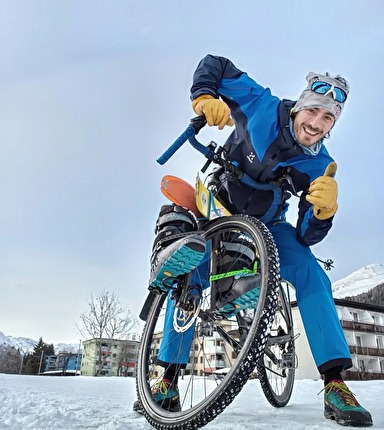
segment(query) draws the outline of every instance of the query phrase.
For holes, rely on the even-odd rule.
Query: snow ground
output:
[[[135,379],[128,378],[52,377],[0,374],[0,430],[70,430],[74,429],[123,430],[152,430],[144,417],[132,411],[132,405],[135,399]],[[331,421],[323,419],[323,394],[317,395],[322,388],[322,381],[303,380],[295,381],[295,387],[290,403],[284,408],[276,409],[269,405],[262,392],[258,380],[251,380],[227,410],[204,428],[208,430],[281,429],[286,430],[317,429],[326,430],[331,429],[335,430],[344,428]],[[370,411],[375,425],[371,428],[384,430],[384,402],[383,397],[384,381],[354,382],[347,383],[364,407]]]

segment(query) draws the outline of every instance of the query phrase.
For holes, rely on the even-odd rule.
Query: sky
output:
[[[132,411],[132,404],[136,399],[135,378],[104,378],[74,377],[58,378],[0,374],[0,425],[2,430],[50,430],[54,428],[58,430],[88,429],[107,430],[124,430],[128,429],[147,430],[153,429],[143,416]],[[225,411],[204,427],[204,430],[239,430],[256,428],[260,430],[266,429],[303,430],[334,430],[341,427],[331,420],[326,420],[323,416],[323,393],[319,393],[323,387],[323,381],[303,380],[295,381],[292,396],[287,406],[280,408],[273,408],[265,398],[258,380],[253,379],[248,382],[240,393]],[[348,385],[360,403],[371,413],[375,430],[384,430],[384,418],[381,404],[377,400],[382,393],[384,381],[349,381]]]
[[[382,113],[384,61],[384,3],[380,0],[325,0],[320,4],[277,0],[273,2],[242,1],[237,3],[221,0],[182,2],[176,0],[142,1],[0,0],[0,331],[7,335],[40,338],[49,343],[78,342],[81,337],[77,328],[81,313],[88,310],[87,300],[105,290],[114,292],[131,311],[133,317],[137,316],[145,299],[149,273],[149,260],[158,210],[166,201],[160,191],[161,177],[167,174],[178,176],[192,183],[205,160],[186,145],[163,167],[154,161],[184,130],[193,115],[189,95],[193,73],[199,61],[208,53],[225,56],[278,97],[296,99],[306,85],[305,76],[311,71],[343,74],[351,84],[350,97],[326,147],[338,164],[339,208],[331,233],[312,251],[321,259],[334,259],[335,269],[329,273],[331,280],[336,281],[369,264],[384,264],[383,229],[383,144],[384,126]],[[199,133],[202,141],[223,143],[231,130],[220,131],[212,128]],[[293,199],[288,219],[295,223],[297,208]]]

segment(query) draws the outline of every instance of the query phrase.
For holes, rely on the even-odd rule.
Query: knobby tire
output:
[[[151,393],[152,366],[156,359],[154,351],[158,329],[157,324],[158,320],[162,318],[162,311],[166,298],[166,294],[156,296],[153,302],[144,328],[138,357],[137,394],[142,408],[142,412],[148,421],[154,428],[164,430],[185,430],[201,428],[211,421],[227,407],[239,393],[262,357],[269,335],[275,312],[280,281],[278,253],[272,235],[262,222],[252,217],[245,215],[237,215],[215,219],[203,226],[203,236],[212,243],[225,232],[235,232],[239,237],[243,237],[253,244],[258,253],[259,274],[261,274],[260,295],[256,306],[252,312],[252,319],[248,326],[244,326],[239,316],[232,317],[232,322],[237,328],[235,340],[230,341],[234,333],[230,330],[222,336],[221,340],[227,349],[241,339],[241,348],[234,348],[236,357],[228,372],[218,384],[216,380],[213,390],[197,403],[188,405],[185,401],[180,412],[173,412],[160,408],[153,400]],[[195,379],[200,383],[200,378],[191,374],[188,380],[192,385]],[[195,335],[205,324],[198,322],[196,326]],[[211,248],[211,261],[215,258],[214,253]],[[208,385],[214,382],[207,380]],[[201,379],[206,383],[204,375]],[[194,351],[190,351],[191,358]]]

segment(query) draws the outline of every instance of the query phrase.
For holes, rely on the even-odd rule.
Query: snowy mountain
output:
[[[24,354],[28,353],[32,353],[35,346],[38,342],[35,340],[29,338],[21,337],[6,336],[0,330],[0,346],[10,347],[9,348],[13,347],[20,350]],[[54,346],[55,353],[64,352],[68,352],[77,353],[79,348],[79,344],[70,344],[60,343]]]
[[[81,345],[77,344],[70,344],[60,343],[53,346],[56,354],[60,352],[78,353],[79,352],[79,348],[81,348]]]
[[[360,269],[352,273],[346,277],[333,283],[332,288],[334,298],[342,298],[354,296],[367,292],[384,282],[384,265],[380,264],[371,264]]]
[[[34,347],[37,343],[38,342],[29,338],[8,336],[4,335],[0,330],[0,345],[3,345],[7,347],[13,347],[17,349],[21,349],[19,350],[24,353],[33,352]]]

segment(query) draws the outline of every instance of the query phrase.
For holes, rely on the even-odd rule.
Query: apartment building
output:
[[[78,353],[62,352],[56,354],[52,354],[44,356],[44,363],[43,372],[40,374],[47,375],[76,375],[80,373],[80,367],[81,359],[82,355],[80,351]]]
[[[227,343],[225,343],[217,332],[209,325],[209,327],[199,329],[204,331],[204,336],[199,336],[195,337],[192,347],[192,353],[191,353],[186,367],[182,372],[183,375],[195,375],[200,376],[215,373],[219,373],[227,368],[231,367],[234,358],[232,348],[229,348]],[[153,349],[151,353],[156,356],[158,355],[161,343],[162,333],[160,333],[154,336],[154,340],[152,344]],[[222,323],[226,331],[230,330],[233,323],[224,319]],[[157,376],[161,375],[164,369],[159,367],[154,369],[154,375]],[[210,329],[210,332],[205,331]]]
[[[91,339],[83,342],[83,353],[80,370],[82,376],[129,376],[136,377],[136,359],[139,347],[139,336],[135,336],[135,340],[98,339]]]
[[[343,299],[335,299],[336,309],[348,344],[352,359],[353,367],[344,373],[345,379],[355,380],[364,379],[384,379],[384,307],[356,302]],[[293,303],[293,313],[295,334],[299,336],[296,341],[296,351],[298,358],[298,367],[296,371],[296,379],[303,379],[307,378],[314,379],[320,378],[319,374],[311,354],[301,318],[296,303]]]

